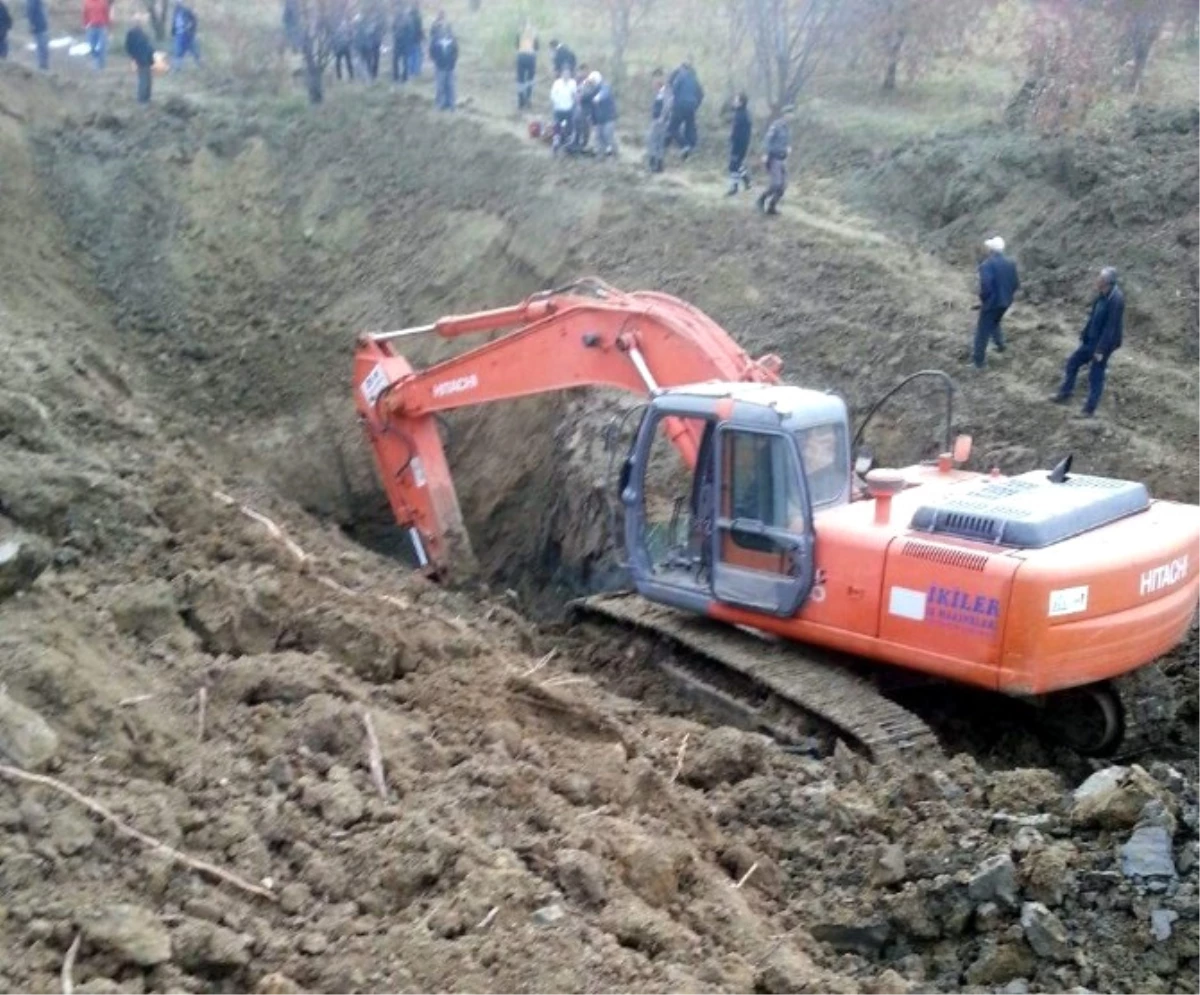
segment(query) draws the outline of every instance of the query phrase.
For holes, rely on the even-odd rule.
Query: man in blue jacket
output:
[[[436,70],[435,102],[438,109],[453,111],[456,105],[456,85],[455,75],[459,49],[456,37],[443,15],[439,14],[432,27],[429,53]]]
[[[994,341],[997,351],[1005,352],[1005,344],[1001,328],[1002,318],[1012,303],[1016,291],[1020,286],[1016,265],[1004,255],[1005,241],[999,236],[994,236],[984,243],[988,253],[987,257],[978,268],[980,306],[973,352],[973,363],[978,370],[986,367],[986,352],[989,341]]]
[[[685,159],[694,151],[697,141],[696,114],[704,99],[704,91],[690,60],[682,63],[671,75],[669,83],[672,88],[674,99],[667,143],[675,142],[681,146],[681,154]]]
[[[1109,266],[1101,270],[1097,285],[1097,294],[1080,338],[1080,345],[1067,361],[1062,385],[1052,399],[1055,403],[1064,404],[1068,402],[1073,392],[1077,375],[1083,366],[1090,364],[1088,397],[1082,412],[1085,417],[1093,417],[1105,385],[1107,363],[1112,353],[1122,346],[1123,330],[1124,296],[1117,283],[1117,271]]]
[[[35,40],[37,65],[40,70],[49,70],[49,27],[44,0],[26,0],[26,11],[31,33]]]

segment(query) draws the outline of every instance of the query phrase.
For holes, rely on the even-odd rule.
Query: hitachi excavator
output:
[[[751,359],[711,318],[678,299],[655,292],[623,293],[593,279],[532,296],[516,306],[439,320],[429,325],[360,336],[354,363],[355,401],[397,524],[410,536],[416,562],[428,575],[444,576],[472,558],[436,417],[452,409],[587,386],[625,389],[648,399],[619,475],[626,561],[633,591],[585,598],[579,609],[666,637],[689,662],[669,664],[702,695],[783,740],[799,738],[799,716],[816,720],[876,759],[937,748],[925,721],[882,692],[871,670],[904,670],[1025,699],[1039,707],[1077,751],[1098,756],[1128,750],[1162,733],[1173,714],[1169,683],[1154,664],[1188,636],[1199,594],[1200,507],[1152,499],[1141,483],[1071,473],[1069,464],[1007,477],[963,471],[970,439],[949,437],[938,458],[897,470],[873,469],[866,453],[854,454],[847,404],[836,394],[781,383],[779,358]],[[397,350],[414,336],[457,337],[501,332],[483,345],[416,371]],[[662,449],[682,457],[683,475],[662,470]]]

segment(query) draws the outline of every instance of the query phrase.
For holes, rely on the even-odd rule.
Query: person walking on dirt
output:
[[[1016,265],[1004,255],[1005,243],[1001,236],[993,236],[984,242],[988,255],[978,268],[979,294],[979,313],[973,349],[973,363],[976,369],[986,369],[986,352],[989,341],[994,342],[997,351],[1004,352],[1006,347],[1001,328],[1001,322],[1019,287],[1019,279]]]
[[[182,69],[184,59],[190,54],[198,65],[201,62],[197,39],[198,21],[194,12],[190,7],[182,3],[176,3],[172,18],[172,31],[173,47],[171,69],[173,73]]]
[[[127,31],[125,42],[125,51],[136,67],[137,83],[137,102],[143,104],[149,103],[151,98],[152,76],[155,57],[154,47],[145,29],[147,19],[144,13],[135,14],[133,26]]]
[[[83,25],[87,42],[95,67],[100,70],[105,69],[108,44],[108,34],[111,27],[111,8],[108,0],[83,0]]]
[[[743,185],[748,190],[750,186],[749,173],[745,165],[745,160],[749,150],[752,132],[752,123],[748,108],[748,95],[742,91],[736,97],[734,103],[734,115],[731,129],[729,169],[730,187],[726,195],[736,195]]]
[[[34,39],[36,54],[36,63],[39,70],[46,71],[49,67],[49,24],[46,12],[44,0],[26,0],[26,14],[31,33]]]
[[[672,141],[680,146],[682,157],[686,159],[695,148],[698,140],[696,122],[696,115],[704,99],[704,90],[689,59],[683,63],[671,74],[670,81],[674,97],[673,109],[667,141],[668,147]]]
[[[651,173],[663,172],[669,123],[672,115],[673,99],[673,89],[665,82],[663,70],[659,68],[652,73],[652,82],[655,92],[651,115],[651,124],[647,138],[647,164]]]
[[[553,67],[556,77],[561,75],[564,69],[568,69],[574,77],[577,69],[577,62],[575,54],[569,47],[553,38],[548,45],[552,53]]]
[[[459,51],[458,41],[448,23],[440,15],[431,32],[430,58],[436,69],[436,82],[435,103],[440,110],[454,111],[456,104],[456,68]]]
[[[0,61],[8,58],[8,36],[13,24],[11,14],[4,0],[0,0]]]
[[[299,53],[302,47],[303,35],[300,18],[299,0],[284,0],[282,14],[282,25],[284,50]]]
[[[768,128],[764,141],[765,150],[764,161],[768,174],[768,187],[757,201],[757,207],[762,214],[776,215],[778,205],[786,190],[787,184],[787,176],[786,161],[790,153],[790,136],[788,126],[783,117],[779,115]]]
[[[614,92],[610,83],[604,79],[599,72],[594,72],[591,79],[595,90],[592,99],[592,118],[596,131],[597,153],[606,157],[616,157],[618,150],[615,128],[618,115]]]
[[[539,39],[531,21],[527,20],[517,37],[517,46],[516,69],[518,100],[518,109],[523,110],[532,106],[534,83],[536,75],[537,56],[540,46]]]
[[[572,123],[576,105],[577,83],[570,69],[564,68],[552,86],[550,98],[554,124],[552,143],[552,153],[557,154],[560,149],[569,145],[572,137]]]
[[[369,79],[375,80],[378,76],[384,32],[386,24],[382,11],[377,4],[373,4],[365,11],[355,17],[355,47]]]
[[[1083,417],[1092,417],[1098,406],[1106,381],[1107,364],[1113,352],[1121,347],[1123,338],[1124,295],[1118,284],[1118,273],[1112,266],[1101,269],[1096,285],[1097,294],[1080,337],[1080,345],[1067,360],[1062,384],[1052,399],[1053,403],[1066,404],[1071,398],[1079,371],[1086,365],[1090,365],[1088,397],[1082,410]]]

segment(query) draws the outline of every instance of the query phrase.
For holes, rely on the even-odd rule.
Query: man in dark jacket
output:
[[[459,48],[457,40],[448,23],[439,18],[431,34],[430,57],[435,66],[436,80],[435,102],[438,109],[454,111],[456,104],[456,82],[455,75]]]
[[[777,207],[786,190],[787,184],[787,176],[786,161],[790,153],[790,134],[786,120],[781,116],[775,119],[769,127],[764,140],[765,152],[764,158],[770,184],[757,201],[758,210],[765,214],[774,215],[778,213]]]
[[[409,40],[407,74],[409,78],[415,79],[419,77],[422,69],[425,37],[426,37],[419,3],[413,3],[409,11],[410,25],[408,40]]]
[[[12,27],[12,18],[7,6],[4,2],[4,0],[0,0],[0,59],[6,59],[8,55],[8,34]]]
[[[690,61],[684,61],[672,74],[669,81],[673,91],[674,99],[672,115],[668,137],[668,145],[673,141],[680,145],[682,157],[686,158],[694,149],[697,143],[696,114],[704,100],[704,90]]]
[[[386,19],[380,6],[376,3],[367,6],[367,9],[357,16],[355,22],[355,47],[364,66],[368,77],[373,80],[378,77],[382,46],[386,23]]]
[[[332,12],[328,16],[329,20],[326,29],[328,33],[330,49],[334,57],[336,79],[341,81],[343,77],[342,69],[344,64],[349,79],[354,80],[354,59],[353,54],[355,31],[347,9]]]
[[[155,55],[154,47],[144,28],[146,20],[145,14],[139,14],[135,16],[133,26],[128,30],[125,41],[125,51],[135,65],[137,73],[137,101],[144,104],[149,102],[151,98],[152,75]]]
[[[737,194],[742,184],[748,190],[750,185],[749,174],[745,166],[745,159],[749,149],[752,131],[752,124],[748,108],[748,96],[743,92],[737,95],[734,102],[734,114],[731,131],[729,168],[730,186],[727,194],[731,196]]]
[[[198,22],[193,10],[183,3],[176,3],[172,19],[172,29],[173,47],[171,71],[175,72],[181,69],[185,58],[190,53],[198,64],[200,57],[197,40]]]
[[[570,48],[553,38],[550,42],[550,48],[553,55],[553,66],[556,77],[561,75],[564,69],[569,69],[573,76],[576,72],[577,68],[576,56]]]
[[[984,244],[988,254],[985,260],[979,265],[978,272],[980,306],[973,351],[973,362],[976,369],[984,369],[986,365],[986,352],[989,341],[994,341],[997,351],[1002,352],[1006,349],[1001,327],[1002,318],[1012,303],[1016,291],[1020,286],[1016,265],[1004,255],[1005,242],[999,235],[988,239]]]
[[[49,27],[44,0],[26,0],[26,12],[30,30],[35,42],[37,67],[44,71],[49,69]]]
[[[1082,367],[1090,364],[1088,398],[1081,413],[1086,417],[1093,417],[1105,385],[1107,364],[1111,354],[1121,347],[1123,338],[1124,296],[1117,283],[1117,271],[1111,267],[1105,267],[1100,273],[1097,283],[1097,294],[1080,337],[1080,345],[1067,360],[1063,382],[1052,399],[1055,403],[1064,404],[1068,402],[1073,392],[1077,376]]]
[[[614,92],[610,83],[602,78],[601,73],[593,73],[595,90],[592,100],[592,119],[596,129],[596,141],[597,153],[606,157],[611,156],[616,157],[618,149],[615,128],[617,117],[617,109]]]
[[[408,55],[413,43],[414,25],[410,11],[397,3],[393,13],[392,30],[392,74],[394,82],[406,82],[409,77],[410,62]]]

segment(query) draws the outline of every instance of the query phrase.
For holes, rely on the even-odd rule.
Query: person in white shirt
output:
[[[576,103],[577,83],[569,67],[565,67],[552,86],[550,96],[554,120],[553,150],[557,152],[559,148],[567,144]]]

